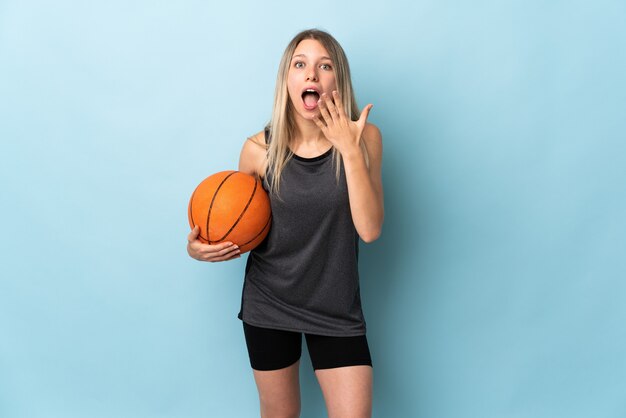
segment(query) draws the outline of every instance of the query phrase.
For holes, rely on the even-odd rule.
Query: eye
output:
[[[326,70],[330,70],[333,68],[328,64],[321,64],[320,67],[321,69]]]
[[[300,61],[296,61],[294,64],[294,67],[297,68],[302,68],[304,67],[304,63]]]

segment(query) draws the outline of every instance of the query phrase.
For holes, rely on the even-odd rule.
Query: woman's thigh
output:
[[[265,371],[253,370],[255,380],[258,390],[262,417],[298,417],[300,413],[301,403],[300,397],[299,374],[299,368],[300,360],[292,365],[282,369],[277,370]]]
[[[366,336],[340,337],[321,336],[306,334],[307,344],[317,379],[320,384],[330,418],[339,417],[346,418],[350,417],[367,418],[371,416],[372,408],[372,397],[373,377],[372,362]]]
[[[300,405],[299,366],[300,362],[302,334],[293,332],[269,329],[257,327],[244,323],[244,332],[250,360],[259,394],[262,417],[299,417]]]
[[[359,366],[351,366],[316,370],[315,373],[322,390],[328,412],[329,418],[370,418],[372,413],[372,404],[373,370],[371,366],[363,365]]]

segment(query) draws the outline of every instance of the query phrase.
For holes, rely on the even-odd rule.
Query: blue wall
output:
[[[348,52],[359,104],[375,103],[370,118],[383,131],[386,220],[382,239],[362,248],[362,294],[375,366],[375,416],[440,418],[565,417],[624,417],[626,385],[626,219],[626,79],[626,7],[623,1],[358,1],[349,6],[335,1],[273,3],[180,1],[45,2],[0,0],[0,255],[0,417],[241,417],[258,415],[256,390],[248,363],[238,313],[244,260],[206,265],[186,256],[187,200],[197,183],[212,172],[236,168],[242,140],[262,127],[269,117],[278,60],[289,39],[302,28],[319,27],[332,32]],[[324,404],[307,358],[302,364],[303,418],[323,416]]]

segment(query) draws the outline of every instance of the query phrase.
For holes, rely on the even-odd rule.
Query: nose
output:
[[[306,80],[309,81],[317,81],[317,75],[315,69],[310,69],[307,74]]]

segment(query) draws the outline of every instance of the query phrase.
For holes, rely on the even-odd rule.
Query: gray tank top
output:
[[[366,328],[361,306],[357,260],[359,239],[351,217],[345,173],[342,165],[338,183],[331,149],[324,154],[314,158],[304,158],[294,155],[283,169],[280,188],[280,197],[270,194],[272,214],[272,226],[266,239],[250,253],[247,261],[239,319],[254,326],[332,336],[355,336],[365,334]],[[266,190],[271,176],[269,172],[263,183]]]

